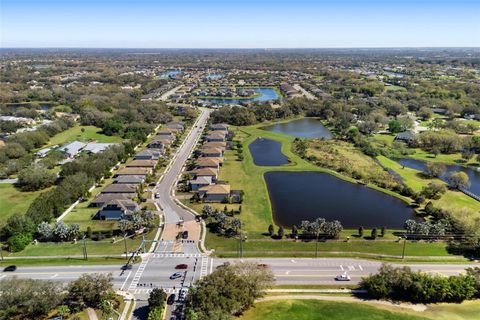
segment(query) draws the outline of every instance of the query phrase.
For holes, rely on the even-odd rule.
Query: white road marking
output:
[[[363,270],[363,269],[361,265],[358,265],[359,268],[362,272]]]
[[[121,290],[123,290],[132,272],[133,271],[129,271],[129,272],[120,289]]]
[[[0,275],[0,280],[6,277],[6,275],[2,275],[1,277]]]
[[[213,271],[213,258],[211,258],[210,271],[211,274]]]
[[[348,270],[351,271],[355,271],[355,267],[352,265],[350,266],[348,266]]]
[[[342,265],[340,265],[341,270],[344,271],[344,269]]]
[[[286,271],[285,273],[287,276],[290,272],[291,271]]]
[[[296,261],[292,259],[291,262],[294,263],[298,263]]]
[[[57,277],[58,275],[59,274],[55,274],[50,277],[52,279]]]

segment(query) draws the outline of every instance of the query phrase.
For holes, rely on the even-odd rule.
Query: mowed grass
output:
[[[46,190],[31,192],[23,192],[17,189],[11,184],[0,184],[0,226],[4,224],[11,215],[18,214],[24,214],[28,209],[33,200],[42,192]]]
[[[357,303],[338,302],[314,300],[290,300],[280,299],[282,300],[266,301],[257,303],[243,315],[238,319],[243,320],[289,320],[293,319],[298,320],[371,320],[424,320],[428,318],[380,309],[365,304]]]
[[[101,129],[97,127],[93,126],[79,126],[77,125],[54,136],[50,140],[46,147],[54,145],[61,145],[69,142],[76,141],[80,141],[84,142],[95,141],[101,143],[110,143],[121,142],[122,138],[118,136],[108,136],[101,133]],[[84,130],[82,133],[82,128]]]

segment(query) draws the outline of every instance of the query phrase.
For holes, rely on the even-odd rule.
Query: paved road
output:
[[[157,202],[163,210],[165,217],[165,223],[177,223],[181,217],[185,221],[189,221],[194,220],[194,216],[188,211],[181,207],[172,199],[171,192],[172,189],[175,185],[185,163],[192,151],[201,135],[209,116],[211,110],[207,109],[201,109],[201,113],[197,121],[185,139],[183,144],[178,151],[171,166],[165,174],[161,182],[155,187],[155,192],[160,194],[160,197]]]

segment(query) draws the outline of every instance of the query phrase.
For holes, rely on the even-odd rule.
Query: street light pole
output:
[[[406,238],[407,238],[405,234],[404,239],[403,245],[402,256],[402,260],[404,259],[406,246]]]
[[[318,247],[319,233],[317,233],[316,236],[316,245],[315,254],[315,258],[319,257],[318,256]]]
[[[126,260],[128,260],[128,256],[127,245],[126,238],[126,234],[125,232],[123,236],[124,240],[124,244],[125,252]]]
[[[83,245],[84,256],[84,260],[88,260],[87,250],[86,243],[86,236],[83,237],[83,241],[84,247]]]
[[[4,260],[3,255],[3,246],[0,242],[0,260],[3,261]]]

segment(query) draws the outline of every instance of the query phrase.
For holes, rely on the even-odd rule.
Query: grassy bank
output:
[[[423,320],[427,318],[401,313],[384,310],[360,303],[353,303],[311,300],[292,300],[281,299],[283,300],[266,301],[257,303],[241,317],[238,319],[245,320],[283,320],[297,319],[320,320],[342,320],[346,319],[355,320],[413,320]]]
[[[93,126],[79,126],[77,125],[62,132],[52,137],[49,142],[47,146],[57,145],[61,145],[73,141],[83,141],[81,142],[95,141],[101,143],[110,143],[121,142],[122,138],[118,136],[108,136],[101,133],[101,129],[97,127]]]
[[[0,226],[6,222],[9,217],[15,214],[25,214],[33,200],[42,192],[46,191],[44,190],[32,192],[23,192],[17,189],[11,184],[0,184]]]

